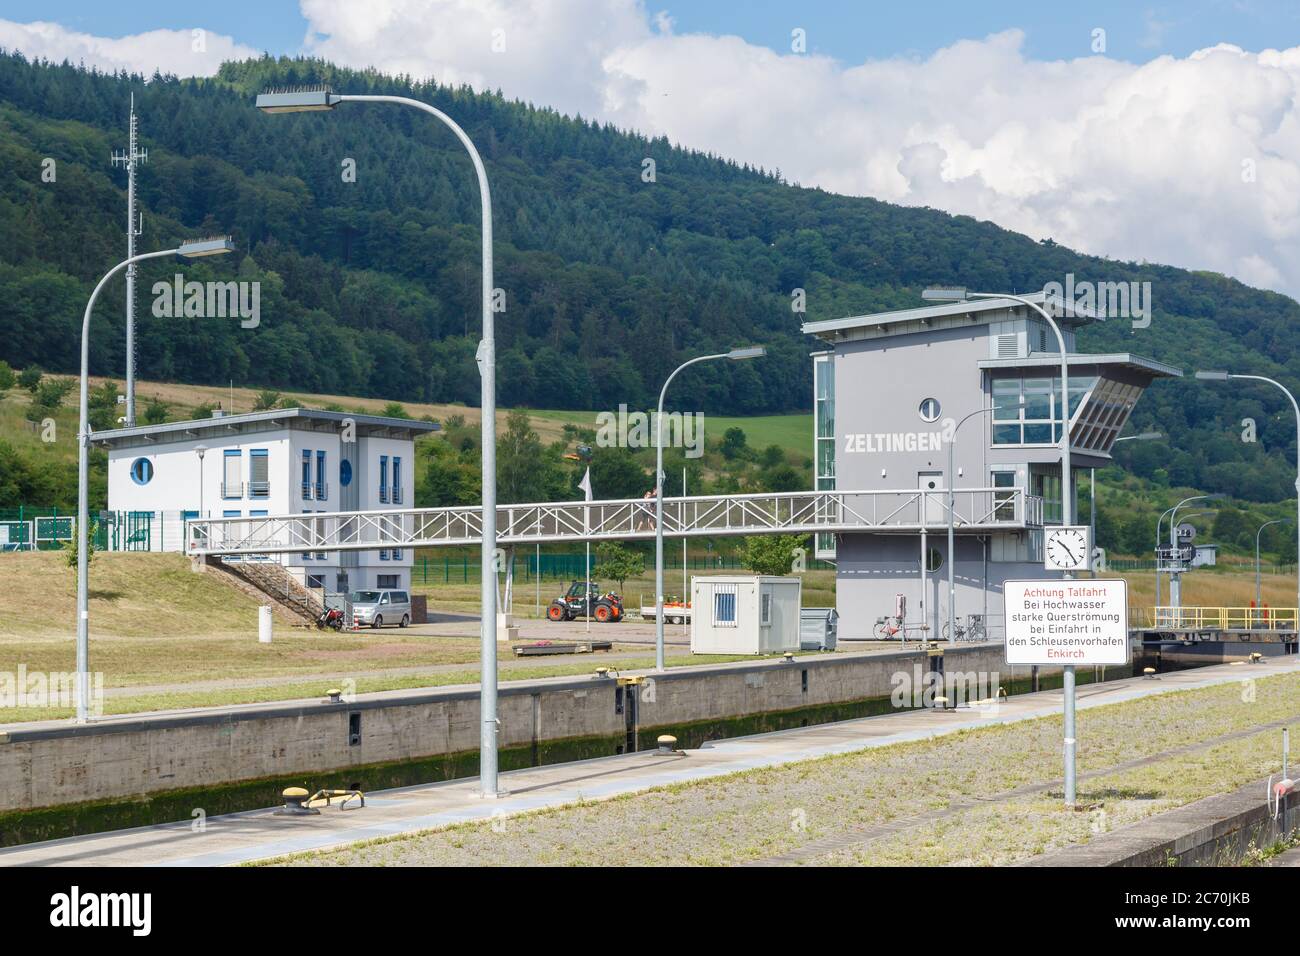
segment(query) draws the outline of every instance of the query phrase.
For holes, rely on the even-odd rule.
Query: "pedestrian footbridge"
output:
[[[663,533],[668,538],[709,537],[771,533],[799,534],[853,532],[945,532],[948,522],[947,492],[897,491],[815,491],[666,498],[663,503]],[[191,554],[219,556],[470,545],[482,540],[481,506],[193,519],[186,523],[186,551]],[[497,512],[497,542],[501,545],[586,541],[651,539],[655,536],[655,500],[637,499],[499,505]],[[953,523],[959,533],[1023,529],[1042,525],[1042,499],[1017,488],[965,488],[954,492]]]

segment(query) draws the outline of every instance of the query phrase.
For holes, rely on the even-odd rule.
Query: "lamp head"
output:
[[[340,97],[327,89],[301,90],[272,91],[260,94],[256,98],[256,107],[266,113],[287,113],[331,110],[340,101]]]
[[[205,239],[187,241],[181,244],[177,250],[177,254],[182,257],[192,259],[229,253],[235,250],[233,242],[227,237],[218,237]]]
[[[1228,380],[1230,376],[1228,372],[1216,370],[1199,370],[1195,372],[1195,378],[1200,380],[1215,381],[1224,381]]]
[[[735,361],[761,357],[766,354],[765,347],[761,346],[746,347],[736,348],[727,353],[726,357],[731,360]]]
[[[966,287],[934,287],[923,290],[921,298],[926,301],[958,302],[967,300],[969,296]]]

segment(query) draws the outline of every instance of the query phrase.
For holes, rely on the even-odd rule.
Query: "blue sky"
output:
[[[1091,31],[1098,26],[1106,30],[1108,56],[1139,64],[1164,53],[1180,56],[1223,41],[1251,50],[1295,46],[1300,40],[1300,4],[1293,0],[1187,0],[1176,3],[1091,2],[1081,3],[1011,0],[1007,2],[881,2],[870,0],[694,0],[646,4],[647,12],[667,11],[679,31],[738,35],[753,44],[787,52],[793,25],[807,30],[809,51],[851,62],[898,55],[923,57],[960,39],[976,39],[1013,27],[1026,31],[1025,54],[1036,59],[1065,59],[1090,55]],[[124,5],[95,0],[0,0],[0,17],[16,21],[52,20],[69,28],[110,38],[161,28],[180,29],[198,25],[228,35],[243,44],[277,53],[299,53],[308,23],[294,0],[226,0],[197,7],[168,0],[132,0]]]

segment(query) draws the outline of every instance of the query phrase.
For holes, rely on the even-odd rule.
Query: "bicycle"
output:
[[[973,614],[968,616],[968,623],[964,625],[960,623],[955,623],[955,642],[972,642],[986,639],[987,634],[982,614]],[[942,640],[950,640],[949,626],[946,621],[942,627]]]

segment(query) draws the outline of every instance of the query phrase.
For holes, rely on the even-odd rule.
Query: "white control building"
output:
[[[290,408],[231,415],[217,412],[211,418],[96,432],[92,442],[108,451],[108,511],[102,515],[107,547],[114,550],[184,551],[185,521],[202,516],[229,518],[412,509],[415,438],[438,429],[435,423],[349,413]],[[278,561],[304,586],[342,592],[364,588],[410,588],[411,549],[386,548],[368,551],[308,552],[268,556],[259,560]]]

